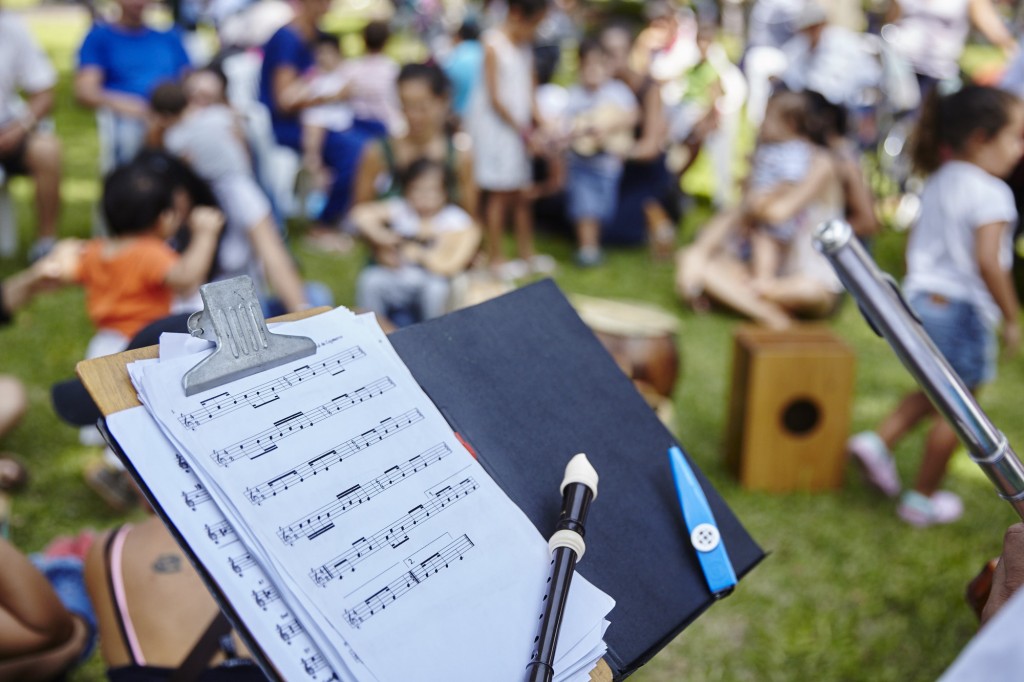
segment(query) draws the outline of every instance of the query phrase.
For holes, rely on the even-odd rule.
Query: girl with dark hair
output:
[[[972,393],[995,377],[996,330],[1001,326],[1001,336],[1006,352],[1014,354],[1020,345],[1019,305],[1010,274],[1011,249],[1010,236],[1018,217],[1011,190],[1001,178],[1009,174],[1024,152],[1024,107],[1014,95],[988,87],[972,86],[948,96],[929,95],[912,140],[912,158],[918,171],[929,176],[921,197],[921,215],[907,242],[907,272],[903,289],[929,335]],[[902,489],[891,449],[916,425],[929,417],[933,422],[925,442],[924,456],[912,489],[902,493],[897,513],[905,521],[918,527],[953,522],[962,515],[962,501],[953,492],[938,490],[958,441],[951,426],[935,413],[923,391],[910,392],[876,429],[853,436],[848,445],[849,452],[864,469],[868,482],[892,498]]]

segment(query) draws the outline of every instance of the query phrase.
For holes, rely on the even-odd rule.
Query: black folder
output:
[[[392,334],[389,339],[422,387],[486,469],[546,538],[553,532],[561,507],[559,488],[567,461],[577,452],[585,452],[600,476],[598,496],[591,508],[586,531],[586,551],[577,571],[617,601],[605,639],[609,649],[605,658],[618,680],[643,665],[713,603],[681,514],[666,451],[676,442],[551,280],[545,280],[488,302]],[[694,465],[738,577],[747,574],[765,555],[700,471]]]

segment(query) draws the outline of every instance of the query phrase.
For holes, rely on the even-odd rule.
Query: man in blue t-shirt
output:
[[[103,131],[108,137],[108,163],[116,165],[130,160],[141,146],[145,132],[145,118],[148,111],[148,98],[152,89],[161,82],[178,78],[191,66],[180,37],[176,31],[159,31],[146,26],[142,19],[149,0],[117,0],[122,12],[115,23],[96,23],[84,40],[79,52],[79,62],[74,85],[75,98],[85,107],[110,111],[109,129]]]

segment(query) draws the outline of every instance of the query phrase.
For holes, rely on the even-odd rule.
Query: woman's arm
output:
[[[72,636],[73,628],[72,617],[63,606],[45,577],[16,549],[5,540],[0,538],[0,594],[0,663],[4,659],[48,649],[67,641]]]
[[[1007,28],[990,0],[969,0],[968,13],[971,22],[985,38],[1002,50],[1007,57],[1012,56],[1017,51],[1017,44],[1013,36]]]
[[[831,182],[836,180],[836,171],[834,163],[828,153],[816,150],[806,176],[801,182],[778,191],[767,193],[758,193],[748,197],[745,209],[748,218],[755,222],[770,224],[778,224],[790,219],[814,201]]]
[[[875,201],[874,196],[865,178],[860,165],[854,157],[843,156],[841,151],[836,160],[837,168],[842,181],[848,221],[856,234],[861,237],[868,237],[877,233],[880,227],[875,210]]]
[[[366,145],[361,155],[355,178],[353,194],[353,206],[357,207],[358,205],[374,201],[377,197],[375,184],[377,179],[385,169],[384,154],[381,143],[375,141]]]
[[[642,127],[642,135],[635,143],[630,155],[632,159],[643,161],[650,161],[657,157],[661,151],[665,141],[667,132],[667,123],[661,98],[661,86],[653,81],[645,93],[641,103]]]
[[[999,255],[1006,231],[1010,229],[1007,222],[999,222],[980,226],[975,233],[975,252],[981,277],[1003,315],[1003,336],[1006,352],[1011,355],[1015,354],[1020,344],[1019,303],[1010,273],[1001,267]]]
[[[307,309],[309,304],[305,294],[305,288],[296,266],[287,250],[275,225],[269,216],[249,230],[249,238],[257,258],[262,265],[271,289],[281,301],[289,313]]]
[[[83,106],[92,109],[107,108],[123,116],[134,118],[144,118],[149,110],[147,102],[139,97],[132,95],[110,91],[103,88],[103,70],[97,66],[86,66],[79,69],[75,75],[73,90],[76,101]]]

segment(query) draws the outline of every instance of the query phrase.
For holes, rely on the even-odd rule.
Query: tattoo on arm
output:
[[[151,568],[154,572],[163,574],[178,573],[182,571],[182,560],[180,555],[169,553],[158,555]]]

